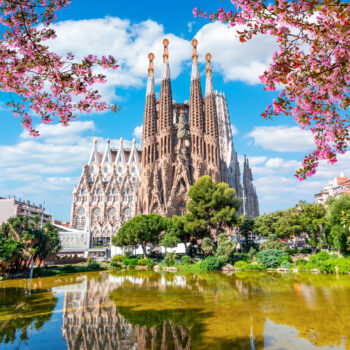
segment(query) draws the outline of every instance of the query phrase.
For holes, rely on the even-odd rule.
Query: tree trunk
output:
[[[30,270],[29,275],[30,280],[33,276],[34,261],[34,260],[31,256]]]
[[[144,257],[145,258],[147,258],[146,249],[146,243],[144,242],[142,242],[141,245],[143,251]]]

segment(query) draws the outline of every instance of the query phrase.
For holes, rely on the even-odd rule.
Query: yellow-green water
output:
[[[169,349],[267,349],[271,350],[292,349],[350,349],[350,276],[344,276],[289,274],[283,275],[267,273],[245,273],[228,276],[220,273],[214,273],[198,276],[142,271],[125,272],[103,272],[24,280],[12,280],[0,282],[0,348],[11,349]]]

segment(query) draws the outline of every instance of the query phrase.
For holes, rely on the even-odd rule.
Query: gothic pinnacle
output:
[[[153,64],[154,59],[154,55],[153,53],[149,53],[148,57],[149,59],[148,78],[146,94],[146,96],[155,94],[154,83],[154,62]]]
[[[213,94],[212,74],[211,61],[211,59],[212,57],[210,53],[207,53],[205,57],[207,62],[206,67],[206,84],[205,97],[210,95]]]
[[[153,75],[154,71],[154,64],[153,62],[155,57],[153,53],[149,53],[148,55],[149,63],[148,72],[149,76],[152,75]]]
[[[193,48],[192,53],[192,69],[191,80],[198,79],[199,79],[198,61],[198,57],[197,48],[198,42],[195,38],[194,40],[193,38],[192,43]]]
[[[193,61],[197,61],[198,63],[198,56],[197,49],[198,41],[195,39],[193,39],[192,42],[193,49],[192,53],[192,57]]]
[[[168,50],[169,40],[165,38],[163,41],[164,48],[163,55],[163,67],[162,76],[162,80],[166,79],[170,79],[169,60],[169,52]]]
[[[163,57],[163,62],[166,63],[168,62],[169,54],[168,48],[169,42],[169,40],[165,38],[163,41],[164,48]]]

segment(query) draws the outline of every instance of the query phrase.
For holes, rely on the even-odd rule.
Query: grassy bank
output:
[[[90,262],[92,263],[82,263],[71,265],[61,265],[45,267],[34,268],[33,277],[45,277],[59,275],[63,275],[73,273],[79,273],[95,271],[99,271],[108,270],[111,266],[107,263]]]

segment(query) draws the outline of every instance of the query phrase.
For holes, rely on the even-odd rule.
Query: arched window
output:
[[[113,194],[115,194],[115,192],[116,192],[114,188],[111,190],[112,195]]]
[[[85,210],[83,208],[79,208],[77,212],[77,215],[75,225],[77,228],[81,228],[85,226],[86,222]]]
[[[125,208],[123,212],[125,219],[126,219],[130,218],[131,214],[130,208],[128,207],[126,208]]]
[[[100,221],[99,220],[100,216],[101,212],[102,211],[98,208],[94,208],[96,209],[93,209],[92,214],[92,222]]]
[[[96,194],[98,195],[100,193],[100,189],[96,189]]]
[[[109,169],[108,171],[108,167],[107,167],[104,169],[105,173],[108,173]]]
[[[116,212],[115,208],[111,208],[110,210],[109,208],[108,215],[108,220],[113,224],[116,220]]]

